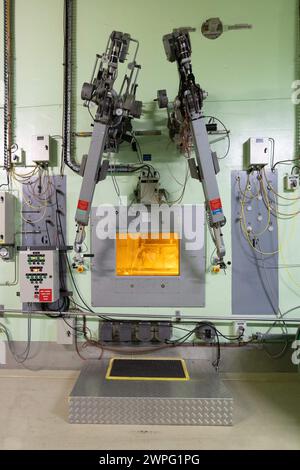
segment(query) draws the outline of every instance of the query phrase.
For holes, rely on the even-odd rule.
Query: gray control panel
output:
[[[25,303],[53,303],[59,299],[59,250],[26,250],[20,252],[20,256],[19,260],[20,264],[20,293],[21,301]]]

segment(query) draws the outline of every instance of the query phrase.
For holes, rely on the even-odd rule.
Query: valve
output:
[[[220,273],[221,269],[221,267],[218,263],[218,265],[214,265],[212,268],[212,270],[211,270],[213,274],[217,274]]]

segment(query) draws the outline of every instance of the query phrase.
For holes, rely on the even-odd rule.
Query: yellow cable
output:
[[[264,195],[266,199],[264,199],[265,203],[271,210],[275,212],[275,216],[279,215],[286,219],[290,219],[296,217],[300,212],[300,211],[298,211],[294,213],[283,213],[279,211],[278,211],[276,207],[271,207],[270,201],[267,195],[267,194],[263,180],[261,180],[261,184],[264,190],[263,193],[263,197]],[[267,183],[270,187],[271,188],[270,184],[267,181]]]
[[[46,212],[46,208],[44,208],[44,211],[41,217],[35,220],[29,220],[25,219],[25,216],[24,218],[22,212],[21,215],[22,220],[29,224],[34,224],[40,222],[45,216]]]
[[[258,253],[267,256],[275,255],[275,254],[279,253],[279,250],[272,252],[263,252],[259,250],[254,246],[253,245],[247,229],[246,224],[244,209],[245,201],[245,193],[244,191],[244,195],[242,200],[241,201],[241,214],[242,216],[240,220],[240,224],[242,231],[244,234],[251,248]],[[246,191],[247,186],[248,187],[250,175],[248,175],[246,183],[246,184],[245,192]],[[270,214],[268,210],[269,218],[269,224],[270,222]],[[263,233],[266,231],[265,229]]]
[[[289,198],[282,195],[276,192],[269,181],[268,182],[266,175],[264,167],[263,169],[263,173],[265,177],[266,182],[270,188],[273,193],[277,196],[283,199],[290,201],[296,201],[300,200],[300,196],[295,198]]]

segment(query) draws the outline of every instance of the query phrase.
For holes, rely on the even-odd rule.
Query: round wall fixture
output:
[[[252,29],[253,26],[250,24],[242,23],[230,25],[224,25],[222,21],[218,18],[209,18],[202,24],[201,31],[204,36],[209,39],[216,39],[220,37],[224,32],[229,31],[247,29]]]
[[[202,24],[201,31],[204,36],[209,39],[216,39],[221,36],[224,30],[222,21],[218,18],[209,18]]]

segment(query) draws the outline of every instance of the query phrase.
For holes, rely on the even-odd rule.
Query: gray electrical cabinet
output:
[[[56,302],[59,298],[59,250],[45,249],[41,250],[37,248],[27,249],[29,250],[20,251],[19,259],[20,267],[20,293],[21,301],[25,303],[51,303]]]

